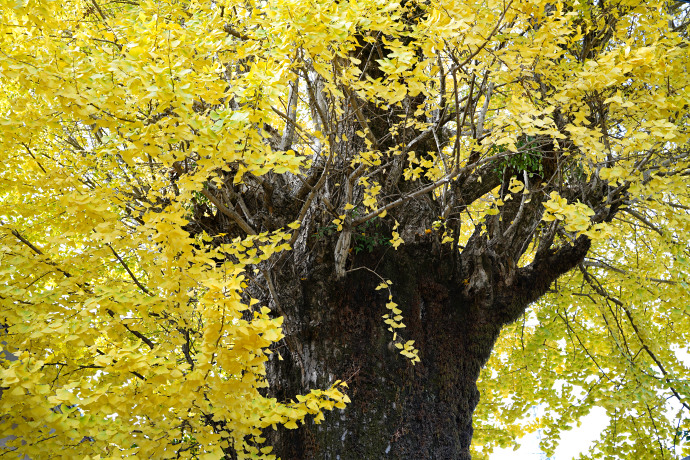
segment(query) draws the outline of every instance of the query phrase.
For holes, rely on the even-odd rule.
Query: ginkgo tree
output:
[[[542,429],[544,451],[553,452],[561,432],[596,406],[604,407],[610,422],[590,453],[592,458],[667,458],[690,451],[689,368],[679,357],[690,338],[687,235],[690,225],[688,118],[690,56],[687,7],[673,3],[537,0],[288,0],[284,1],[188,0],[25,0],[0,2],[0,321],[4,353],[0,361],[0,431],[5,455],[25,454],[32,458],[279,458],[404,459],[485,457],[497,446],[510,446],[522,433]],[[540,418],[527,417],[536,404]]]

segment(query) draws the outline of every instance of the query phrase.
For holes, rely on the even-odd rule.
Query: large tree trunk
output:
[[[352,403],[344,410],[331,413],[321,425],[310,424],[297,431],[282,430],[278,436],[277,453],[284,459],[324,459],[431,458],[460,459],[469,458],[469,447],[472,435],[472,413],[479,399],[476,383],[481,367],[488,358],[500,327],[485,318],[464,299],[453,278],[451,267],[433,255],[430,244],[375,255],[382,257],[376,273],[392,281],[394,300],[402,308],[406,328],[400,332],[407,338],[415,340],[422,362],[415,365],[398,353],[381,315],[386,313],[387,291],[374,289],[382,281],[366,269],[350,272],[343,280],[335,281],[333,269],[325,264],[301,282],[298,330],[288,332],[298,335],[308,385],[325,387],[336,378],[348,379]],[[273,384],[281,393],[278,397],[288,397],[302,391],[301,369],[280,369],[283,373],[292,371],[291,378],[277,377]],[[378,259],[372,256],[366,265],[374,268]],[[297,357],[292,366],[301,366]]]
[[[337,281],[332,263],[315,263],[306,275],[293,266],[285,266],[276,278],[282,308],[288,317],[288,346],[280,351],[286,360],[272,359],[270,379],[276,398],[287,399],[310,388],[325,388],[338,378],[348,381],[352,402],[346,409],[327,414],[325,421],[318,425],[310,421],[298,430],[280,429],[271,435],[277,453],[283,460],[302,459],[469,459],[472,434],[472,414],[480,399],[476,383],[481,369],[488,358],[502,326],[519,315],[533,298],[535,290],[543,292],[559,269],[544,275],[533,267],[515,278],[507,308],[506,297],[499,292],[502,282],[494,278],[491,296],[469,297],[470,272],[477,270],[454,263],[453,256],[440,254],[439,247],[428,237],[419,242],[358,256],[351,266],[368,268],[392,282],[393,299],[403,311],[405,327],[401,332],[407,340],[412,339],[419,350],[421,362],[414,365],[393,346],[391,334],[382,320],[389,292],[374,289],[381,281],[372,271],[362,268],[349,272]],[[587,251],[583,246],[574,255],[577,260]],[[495,308],[487,308],[486,299],[491,299]]]

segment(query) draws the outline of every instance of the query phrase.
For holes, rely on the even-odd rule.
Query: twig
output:
[[[155,348],[155,344],[141,333],[137,331],[131,329],[127,324],[121,323],[127,330],[146,344],[151,349]],[[108,308],[106,311],[114,320],[116,315],[114,311]]]
[[[137,278],[125,262],[108,242],[107,245],[118,260],[127,272],[136,285],[146,294],[150,296],[154,296]]]
[[[355,112],[355,114],[359,123],[365,131],[365,135],[372,145],[376,150],[380,150],[378,142],[375,137],[372,131],[357,102],[356,98],[348,88],[344,86],[344,90],[350,100],[352,106]]]
[[[664,236],[663,231],[654,225],[650,222],[642,215],[636,211],[635,211],[627,207],[620,209],[624,212],[634,217],[638,220],[644,224],[650,229],[654,231],[660,235],[660,236]]]
[[[43,172],[44,174],[48,174],[47,173],[46,171],[42,165],[36,158],[31,151],[28,145],[27,144],[22,142],[21,145],[26,149],[28,153],[32,158],[37,163],[39,167]]]
[[[239,32],[233,29],[230,25],[231,24],[226,24],[223,26],[223,30],[228,34],[236,38],[243,40],[250,40],[250,37]]]
[[[95,0],[91,0],[92,3],[99,14],[104,21],[106,20],[106,16],[100,7]]]
[[[19,232],[15,230],[11,230],[11,233],[36,253],[40,255],[44,255],[42,251],[36,247],[19,233]],[[149,339],[139,332],[131,329],[125,323],[121,323],[128,331],[137,337],[141,340],[152,349],[154,348],[155,344]],[[58,267],[56,263],[46,259],[45,263],[53,266],[67,278],[72,278],[72,275],[68,272]],[[113,318],[115,318],[115,314],[111,309],[106,309],[107,313]],[[79,283],[77,283],[83,290],[84,286]]]
[[[12,229],[11,233],[23,243],[27,246],[33,251],[37,254],[42,256],[45,254],[25,238],[16,230]],[[50,260],[45,260],[44,262],[52,266],[66,277],[71,279],[72,275],[70,273],[62,269],[54,262]]]
[[[627,275],[631,272],[618,268],[614,267],[610,265],[600,261],[588,260],[587,259],[583,261],[583,265],[586,267],[600,268],[612,271],[618,273]],[[661,279],[657,278],[644,277],[645,280],[653,282],[673,285],[677,284],[676,281],[668,280]]]

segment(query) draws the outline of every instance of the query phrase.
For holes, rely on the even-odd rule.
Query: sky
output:
[[[580,453],[585,452],[589,449],[607,424],[608,419],[603,408],[594,408],[588,415],[580,419],[580,425],[568,431],[564,431],[561,436],[561,441],[554,455],[548,458],[539,448],[539,433],[533,433],[520,439],[522,445],[516,452],[511,449],[498,449],[490,456],[490,460],[570,460],[577,457]]]

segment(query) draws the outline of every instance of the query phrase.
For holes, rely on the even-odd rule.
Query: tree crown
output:
[[[466,294],[496,310],[496,321],[509,324],[484,375],[483,389],[492,399],[479,410],[478,453],[516,439],[526,407],[539,402],[549,408],[540,422],[551,434],[544,446],[553,450],[559,430],[595,405],[604,406],[612,420],[593,454],[638,458],[676,448],[687,431],[687,369],[673,351],[687,344],[688,198],[688,57],[686,8],[631,0],[595,3],[572,1],[287,1],[275,2],[121,1],[5,2],[1,6],[0,67],[0,142],[3,166],[0,172],[0,298],[7,350],[19,359],[2,361],[1,431],[19,436],[7,445],[30,455],[65,450],[67,457],[105,451],[109,456],[216,457],[233,450],[246,457],[271,456],[261,430],[280,423],[291,429],[311,414],[318,420],[349,401],[341,380],[282,402],[265,395],[267,356],[295,352],[272,280],[289,259],[299,271],[324,247],[337,279],[347,276],[356,254],[431,241],[438,254],[457,263],[457,277]],[[387,316],[381,321],[404,356],[414,363],[420,359],[395,302],[395,288],[383,280],[380,287],[390,290]],[[680,409],[674,423],[667,419],[666,396]],[[513,396],[506,404],[497,401],[507,391]],[[525,306],[548,294],[524,315]],[[501,275],[498,288],[488,273]]]

